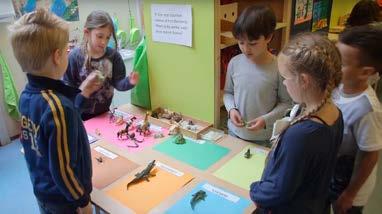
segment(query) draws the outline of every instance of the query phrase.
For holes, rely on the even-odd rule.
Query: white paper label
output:
[[[184,173],[169,166],[160,162],[156,162],[156,166],[170,173],[179,177],[183,176],[184,174]]]
[[[151,123],[150,126],[150,130],[156,132],[161,132],[162,131],[162,127],[155,125]]]
[[[124,119],[128,119],[132,117],[132,115],[130,114],[117,109],[116,109],[114,113],[114,115],[118,116],[122,116]]]
[[[102,154],[111,159],[114,159],[118,157],[118,155],[116,155],[116,154],[109,151],[101,147],[97,146],[98,147],[94,148],[94,150]]]
[[[98,140],[97,138],[93,137],[93,136],[88,134],[87,137],[88,135],[88,139],[89,143],[92,143]]]
[[[234,203],[237,203],[240,199],[240,197],[234,195],[224,191],[222,189],[218,188],[206,183],[206,184],[203,185],[203,188],[210,192],[211,192],[221,197]]]
[[[204,140],[196,140],[192,138],[184,136],[184,138],[195,143],[200,144],[202,145],[203,144],[207,142]]]
[[[262,154],[267,155],[268,153],[268,151],[262,149],[256,148],[251,148],[251,150],[250,148],[251,152],[259,154]]]

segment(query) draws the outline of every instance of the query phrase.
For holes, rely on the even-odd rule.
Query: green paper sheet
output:
[[[215,163],[227,154],[229,153],[229,149],[208,141],[202,140],[193,140],[189,138],[185,138],[187,143],[183,144],[174,144],[175,137],[173,137],[168,139],[162,143],[155,146],[154,149],[174,158],[178,160],[186,163],[192,166],[201,170],[205,170]]]
[[[249,190],[251,183],[255,181],[259,181],[261,177],[264,167],[265,160],[267,155],[267,151],[253,147],[254,146],[248,146],[230,160],[214,173],[215,176],[233,184],[245,189]],[[250,147],[252,155],[250,159],[245,159],[244,154]]]

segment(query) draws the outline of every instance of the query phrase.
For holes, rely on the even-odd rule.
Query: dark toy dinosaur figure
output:
[[[248,159],[251,158],[252,155],[250,149],[249,149],[245,152],[244,157]]]
[[[202,200],[204,201],[207,195],[205,191],[201,190],[199,190],[199,191],[192,195],[193,196],[190,202],[192,210],[194,210],[195,206],[198,202]]]
[[[147,167],[140,172],[136,174],[135,173],[135,178],[127,184],[127,189],[128,189],[130,185],[137,183],[143,180],[145,180],[149,182],[149,177],[155,176],[155,174],[151,174],[151,170],[155,167],[155,160],[153,160],[153,161],[149,163]]]

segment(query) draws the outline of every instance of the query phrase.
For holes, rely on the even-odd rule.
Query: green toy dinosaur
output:
[[[185,144],[186,142],[186,140],[184,138],[182,133],[179,133],[175,138],[175,144]]]
[[[151,174],[151,170],[154,168],[155,164],[155,160],[151,161],[146,168],[140,172],[136,174],[134,179],[127,184],[127,190],[131,184],[134,184],[139,182],[143,180],[145,180],[149,182],[149,177],[155,176],[155,174]]]
[[[203,200],[204,201],[207,195],[205,191],[201,190],[199,190],[199,191],[192,195],[193,196],[190,202],[192,210],[194,210],[196,204],[201,200]]]
[[[245,152],[244,157],[248,159],[251,158],[252,155],[250,149],[249,149]]]

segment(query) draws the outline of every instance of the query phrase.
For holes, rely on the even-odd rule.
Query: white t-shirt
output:
[[[339,156],[348,155],[355,157],[354,168],[352,176],[355,175],[359,167],[359,151],[363,151],[368,152],[382,150],[382,112],[381,105],[374,91],[370,86],[362,93],[354,95],[344,94],[342,91],[342,86],[333,93],[333,99],[336,104],[341,110],[343,114],[344,124],[344,131],[343,140],[339,152]],[[374,188],[376,182],[377,168],[377,163],[372,172],[363,185],[357,194],[353,202],[353,206],[365,206]]]

